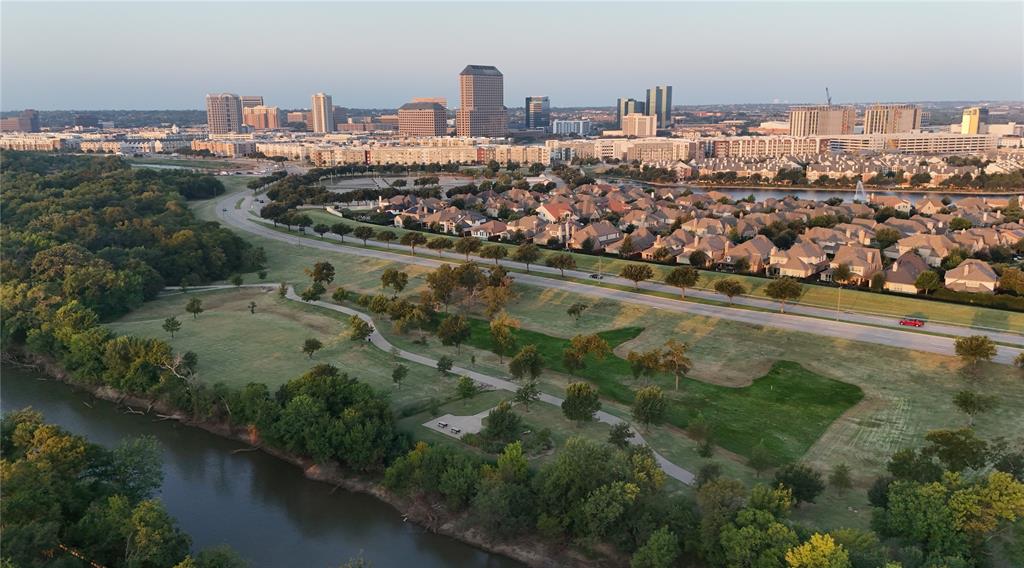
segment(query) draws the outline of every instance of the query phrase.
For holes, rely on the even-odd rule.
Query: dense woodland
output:
[[[219,191],[219,183],[191,174],[130,169],[118,159],[6,153],[3,157],[3,280],[0,303],[4,313],[3,348],[6,353],[44,356],[60,363],[76,384],[112,386],[122,392],[168,403],[193,420],[225,424],[257,435],[265,444],[383,482],[390,490],[456,515],[498,539],[521,537],[559,545],[570,544],[644,567],[689,565],[812,568],[965,568],[986,566],[993,555],[1023,564],[1024,454],[1004,443],[977,439],[971,429],[930,432],[923,449],[901,451],[871,490],[875,531],[844,529],[821,534],[791,519],[791,509],[815,500],[825,488],[824,475],[800,464],[783,465],[765,483],[749,488],[711,466],[701,469],[693,497],[667,491],[664,475],[648,449],[628,444],[621,428],[604,444],[573,438],[546,465],[531,467],[519,442],[508,443],[496,454],[471,453],[445,446],[411,442],[397,431],[389,397],[328,365],[319,365],[272,393],[262,382],[235,389],[198,380],[194,353],[174,353],[163,340],[114,335],[100,322],[136,307],[166,284],[199,283],[260,267],[263,255],[227,230],[197,221],[185,206],[185,195]],[[188,541],[148,498],[154,485],[148,476],[103,474],[106,463],[116,473],[119,459],[41,422],[38,417],[24,412],[3,421],[2,520],[4,561],[17,566],[79,566],[61,547],[70,546],[110,566],[174,566],[188,551]],[[163,527],[160,555],[140,555],[129,536],[148,524]],[[500,430],[509,413],[505,404],[484,421],[489,432]],[[848,489],[849,483],[833,473],[828,483]]]

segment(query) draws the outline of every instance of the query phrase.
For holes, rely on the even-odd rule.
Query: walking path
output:
[[[532,274],[516,273],[513,278],[518,283],[641,305],[678,313],[685,313],[832,337],[953,356],[954,342],[953,338],[901,329],[893,319],[859,314],[841,314],[843,319],[835,320],[835,311],[799,306],[803,311],[818,310],[817,317],[809,317],[792,306],[785,315],[777,311],[778,303],[752,298],[740,298],[735,301],[752,307],[772,309],[763,311],[684,301]],[[318,240],[278,231],[250,217],[247,204],[236,210],[230,202],[238,198],[234,194],[222,200],[223,207],[216,213],[226,224],[260,236],[300,246],[350,255],[398,262],[432,268],[454,261],[463,261],[464,257],[456,253],[449,253],[414,256],[339,243],[333,235]],[[1022,348],[999,345],[994,362],[1011,365],[1016,356],[1022,352]],[[1024,346],[1024,336],[1011,332],[985,333],[995,341]],[[967,327],[928,325],[931,332],[948,332],[957,336],[978,334],[978,330]],[[654,283],[642,283],[641,289],[678,293],[677,289]],[[531,264],[530,271],[558,274],[557,269]],[[606,283],[632,286],[632,282],[610,276],[603,279]],[[524,264],[501,260],[502,266],[525,270]],[[567,275],[586,279],[590,273],[567,270]],[[410,250],[402,245],[392,244],[394,250]],[[688,294],[699,298],[697,290]],[[492,261],[478,259],[484,264]],[[245,200],[251,205],[251,197]],[[886,328],[877,322],[885,322]],[[713,294],[705,294],[720,299]]]
[[[362,312],[343,306],[318,300],[307,303],[323,308],[348,315],[358,317],[372,326],[373,331],[369,339],[373,345],[384,352],[403,359],[433,368],[437,368],[437,360],[415,353],[399,349],[388,341],[380,332],[372,317]],[[476,382],[496,389],[514,392],[521,386],[514,382],[461,367],[452,367],[450,372],[457,375],[467,376]],[[667,475],[687,485],[692,485],[695,478],[691,472],[673,463],[652,449],[655,459]],[[627,422],[604,411],[598,411],[593,418],[600,422],[613,425]],[[563,399],[541,392],[539,401],[556,406],[560,409]],[[237,288],[231,285],[192,286],[189,290],[196,291],[230,289]],[[242,285],[241,287],[272,289],[278,288],[279,284],[268,283]],[[292,286],[288,286],[285,298],[295,301],[303,302]],[[631,427],[634,436],[629,441],[635,444],[646,444],[640,433]]]

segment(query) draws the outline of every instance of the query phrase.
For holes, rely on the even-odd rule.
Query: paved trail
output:
[[[370,337],[370,342],[380,350],[403,359],[433,368],[437,367],[437,360],[422,355],[397,348],[382,335],[372,317],[362,312],[332,303],[321,301],[313,301],[307,303],[326,309],[352,316],[356,316],[370,324],[374,330]],[[476,382],[496,389],[514,392],[521,386],[508,380],[460,367],[452,367],[451,373],[462,376],[468,376]],[[694,475],[687,470],[673,463],[657,452],[653,452],[656,460],[667,475],[687,485],[693,485]],[[604,411],[599,411],[594,415],[597,421],[611,425],[627,422]],[[541,392],[540,401],[560,408],[564,399]],[[232,285],[215,285],[188,288],[193,291],[228,289],[237,288]],[[304,302],[290,285],[286,294],[286,298],[293,301]],[[259,284],[241,285],[249,288],[276,289],[280,284]],[[635,444],[647,444],[636,429],[631,428],[634,436],[630,441]]]
[[[902,329],[889,318],[842,313],[840,321],[807,315],[835,317],[834,311],[794,306],[785,314],[777,313],[777,303],[753,298],[741,298],[736,301],[752,307],[768,307],[773,311],[761,311],[683,301],[531,274],[516,273],[512,276],[520,284],[567,291],[594,297],[642,305],[668,311],[725,319],[751,324],[940,354],[954,356],[954,342],[952,338]],[[431,268],[447,263],[446,258],[456,261],[465,260],[461,254],[446,253],[440,257],[432,252],[427,256],[425,251],[416,256],[359,247],[355,244],[341,244],[334,235],[318,240],[278,231],[248,216],[252,198],[248,197],[238,210],[233,207],[239,196],[232,194],[218,203],[218,216],[226,224],[260,236],[299,246],[356,256],[388,260]],[[947,332],[951,335],[972,335],[982,333],[997,341],[1024,346],[1024,336],[1011,332],[984,332],[968,327],[929,325],[929,330]],[[1011,364],[1022,348],[999,345],[994,362]],[[654,283],[643,283],[640,288],[677,293],[677,289]],[[557,270],[545,266],[531,265],[531,271],[557,274]],[[608,276],[604,282],[632,286],[632,282]],[[696,298],[704,294],[719,300],[715,294],[692,291],[687,294]],[[522,264],[502,260],[505,267],[526,268]],[[586,278],[590,273],[571,271],[574,277]],[[877,327],[877,320],[897,327]],[[401,245],[392,244],[396,250],[409,250]],[[478,259],[484,265],[493,261]],[[345,242],[352,243],[351,237]]]

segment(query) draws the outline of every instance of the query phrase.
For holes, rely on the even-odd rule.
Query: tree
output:
[[[998,405],[998,396],[982,394],[967,390],[957,392],[953,399],[954,405],[962,412],[968,415],[969,419],[969,426],[973,426],[976,415],[992,410]]]
[[[162,325],[163,330],[169,333],[173,340],[175,332],[179,331],[181,327],[181,323],[174,315],[165,319]]]
[[[194,319],[197,319],[198,315],[204,311],[202,304],[202,300],[197,297],[190,298],[185,307],[185,310],[193,315]]]
[[[916,279],[914,284],[916,289],[923,291],[926,295],[937,290],[941,287],[941,280],[939,276],[936,272],[928,270],[921,273]]]
[[[404,290],[408,283],[409,277],[407,273],[393,268],[388,268],[381,275],[381,282],[382,288],[386,288],[390,287],[394,292],[393,298],[395,297]]]
[[[512,260],[518,262],[525,264],[527,273],[529,273],[530,265],[542,259],[542,254],[540,249],[536,244],[530,243],[525,243],[518,246],[512,253]]]
[[[999,280],[999,288],[1004,291],[1013,293],[1024,297],[1024,271],[1016,268],[1005,268]]]
[[[384,230],[379,232],[376,236],[377,240],[386,244],[386,248],[390,249],[390,243],[398,239],[398,235],[394,231],[388,230]],[[365,246],[365,240],[364,243]]]
[[[781,567],[787,550],[799,544],[799,538],[794,530],[781,522],[772,512],[759,509],[748,506],[737,513],[736,518],[722,526],[720,538],[722,551],[726,560],[725,566],[752,566]]]
[[[307,353],[308,358],[312,358],[313,354],[317,351],[321,349],[323,345],[318,339],[314,338],[309,338],[304,341],[301,349],[306,355]]]
[[[621,271],[619,275],[621,277],[633,281],[636,288],[638,288],[641,281],[645,281],[651,278],[654,274],[652,268],[645,264],[627,264]]]
[[[661,388],[653,385],[641,389],[636,392],[632,412],[635,419],[646,427],[648,427],[653,424],[660,424],[664,419],[667,408],[667,404]]]
[[[373,228],[366,226],[359,226],[354,229],[353,236],[363,241],[364,246],[366,247],[368,239],[373,238],[375,232]]]
[[[538,385],[535,380],[529,380],[516,390],[512,400],[518,404],[523,404],[523,405],[529,413],[529,405],[540,398],[540,393]]]
[[[980,469],[986,466],[989,456],[989,448],[987,443],[977,437],[971,428],[963,428],[956,430],[934,430],[927,433],[924,439],[930,444],[921,450],[922,456],[933,456],[939,459],[948,470],[958,472],[968,469]]]
[[[696,285],[700,278],[699,271],[691,267],[677,267],[667,274],[664,281],[668,285],[679,288],[681,298],[685,298],[685,290]]]
[[[803,293],[802,285],[796,280],[789,277],[783,277],[771,281],[765,288],[766,295],[780,302],[780,313],[784,313],[784,308],[787,301],[798,299]]]
[[[324,285],[319,282],[314,282],[300,293],[300,297],[303,301],[308,302],[318,301],[326,289]]]
[[[277,292],[279,297],[283,299],[288,296],[287,295],[289,288],[288,284],[284,282],[279,284]]]
[[[962,217],[956,217],[951,220],[949,224],[949,228],[954,231],[958,231],[970,229],[973,225],[970,220],[966,219]]]
[[[466,376],[461,376],[458,381],[456,387],[456,391],[459,397],[464,399],[471,398],[477,394],[478,388],[475,382],[470,378]]]
[[[842,546],[836,544],[833,538],[827,534],[814,533],[808,541],[786,552],[785,557],[788,568],[850,568],[849,556]]]
[[[680,553],[678,539],[675,534],[670,531],[667,526],[663,526],[651,534],[647,541],[633,554],[630,564],[630,568],[670,568],[676,565],[676,561]]]
[[[426,244],[428,249],[436,251],[440,258],[442,251],[452,248],[453,244],[452,240],[446,237],[442,237],[438,236],[430,239]]]
[[[542,356],[535,345],[527,345],[522,348],[510,362],[509,367],[510,374],[516,379],[528,378],[532,381],[538,378],[542,371],[544,362]]]
[[[351,341],[363,341],[368,340],[375,330],[370,324],[358,316],[354,315],[349,320],[350,334],[349,335]]]
[[[257,303],[254,301],[250,301],[248,305],[251,314],[254,315],[257,307]]]
[[[240,274],[236,274],[231,277],[230,281],[233,286],[240,287],[244,282],[243,278]]]
[[[404,233],[399,241],[399,244],[410,247],[412,255],[415,257],[416,247],[427,243],[427,239],[422,233],[412,231]]]
[[[353,228],[347,224],[338,222],[330,226],[330,232],[337,235],[338,235],[341,241],[344,242],[344,237],[349,234],[353,232]]]
[[[630,444],[629,440],[635,437],[635,435],[628,424],[624,422],[617,422],[611,429],[609,433],[608,442],[610,444],[621,449],[627,448]]]
[[[314,224],[313,231],[319,235],[322,240],[326,233],[330,232],[330,226],[322,223]]]
[[[1014,361],[1014,365],[1020,369],[1024,369],[1024,353],[1020,353],[1015,357]]]
[[[661,370],[662,354],[661,349],[654,349],[643,352],[630,351],[627,357],[633,379],[637,380],[643,377],[649,378],[654,376],[657,372]]]
[[[888,248],[904,237],[901,233],[895,229],[883,226],[875,232],[875,240],[879,248],[883,250]]]
[[[426,282],[429,290],[434,301],[443,303],[446,313],[454,292],[458,284],[456,271],[449,264],[444,264],[426,275]]]
[[[450,346],[455,345],[459,354],[461,351],[461,344],[470,338],[471,332],[471,328],[466,318],[460,315],[450,315],[440,322],[437,330],[437,334],[443,345]]]
[[[407,376],[409,371],[409,368],[402,364],[398,364],[394,369],[392,373],[392,377],[393,381],[397,388],[401,388],[401,384]]]
[[[478,251],[482,246],[482,242],[475,237],[467,236],[468,237],[463,237],[456,241],[454,247],[455,251],[465,255],[465,260],[469,262],[469,255]]]
[[[326,285],[334,281],[335,273],[335,269],[331,263],[325,261],[315,262],[312,268],[305,269],[305,272],[310,278],[313,283],[317,283],[322,285]]]
[[[844,463],[840,463],[834,468],[829,477],[829,485],[839,491],[840,494],[843,494],[852,487],[851,471],[849,466]]]
[[[675,381],[675,389],[678,390],[681,377],[692,368],[692,362],[686,354],[688,347],[686,343],[679,342],[674,339],[670,339],[666,342],[664,350],[661,353],[661,362],[660,366],[663,371],[673,374]]]
[[[479,255],[482,258],[489,259],[493,259],[495,263],[495,267],[499,265],[499,261],[507,256],[507,251],[503,246],[496,244],[491,244],[486,246],[485,246],[480,250]]]
[[[853,277],[853,273],[848,264],[843,263],[834,268],[832,274],[832,280],[839,286],[839,291],[837,294],[837,300],[836,319],[838,320],[841,307],[841,296],[844,286],[848,284]]]
[[[168,515],[162,504],[155,500],[146,500],[138,504],[132,512],[128,522],[127,533],[127,541],[125,547],[125,567],[173,566],[188,555],[190,544],[190,537],[179,530],[173,518]]]
[[[489,325],[490,334],[499,355],[499,361],[503,362],[503,356],[515,346],[515,336],[513,330],[520,327],[520,322],[503,311],[494,316]]]
[[[731,305],[735,296],[745,294],[747,290],[741,282],[732,278],[718,279],[714,284],[715,291],[728,297]]]
[[[968,365],[972,368],[976,368],[977,364],[981,361],[991,361],[996,354],[996,348],[995,344],[989,337],[981,335],[975,335],[971,336],[959,337],[955,339],[955,353],[959,357]]]
[[[567,310],[567,314],[574,319],[575,324],[578,325],[580,317],[582,316],[583,312],[589,308],[589,306],[580,302],[576,302],[571,305]]]
[[[790,490],[796,503],[806,502],[813,503],[815,499],[825,488],[821,474],[807,465],[801,464],[787,464],[775,472],[775,484],[784,486]]]
[[[566,396],[561,405],[564,415],[569,419],[578,423],[593,420],[593,416],[601,407],[597,392],[590,384],[583,382],[573,382],[568,385],[566,389]]]
[[[710,261],[709,256],[704,252],[700,250],[696,250],[690,254],[689,259],[688,259],[691,265],[698,268],[703,268],[707,266]]]
[[[437,360],[436,367],[442,375],[446,374],[451,371],[454,362],[450,357],[446,356],[442,356]]]
[[[573,256],[567,253],[560,253],[558,254],[550,255],[546,258],[545,263],[547,267],[558,269],[563,278],[565,270],[572,270],[576,268],[576,262]]]
[[[752,449],[748,461],[748,466],[755,471],[755,476],[758,477],[764,472],[771,468],[774,463],[774,460],[761,439]]]
[[[480,294],[485,304],[485,313],[488,317],[492,317],[496,314],[503,311],[508,303],[512,300],[515,294],[511,286],[502,285],[496,286],[486,286]]]

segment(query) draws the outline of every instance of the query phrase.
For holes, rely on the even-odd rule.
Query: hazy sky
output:
[[[522,107],[524,95],[550,95],[553,106],[611,105],[618,96],[642,97],[646,86],[673,84],[675,104],[766,102],[823,102],[826,85],[837,102],[988,99],[1024,99],[1024,2],[984,3],[730,3],[309,3],[259,2],[197,3],[4,2],[0,3],[0,105],[4,109],[162,109],[203,108],[205,92],[262,94],[268,104],[289,108],[309,106],[312,92],[328,91],[338,106],[393,108],[417,96],[447,96],[451,107],[457,107],[457,74],[467,64],[494,64],[505,74],[506,105]]]

